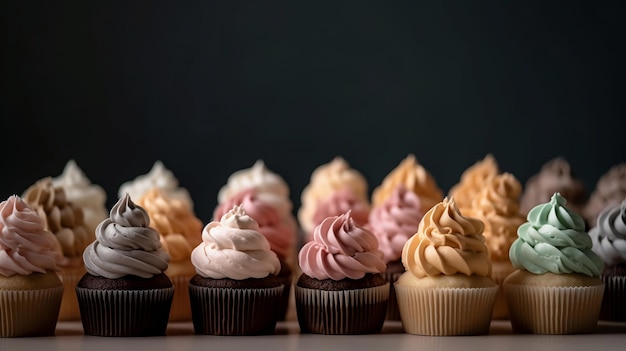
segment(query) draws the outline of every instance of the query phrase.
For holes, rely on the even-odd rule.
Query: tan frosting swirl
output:
[[[613,166],[597,180],[596,186],[589,199],[583,211],[584,216],[587,222],[591,227],[596,226],[598,217],[601,212],[608,208],[621,203],[626,197],[626,162],[624,162]]]
[[[483,221],[485,225],[484,235],[489,249],[490,257],[492,261],[506,262],[510,261],[509,256],[509,250],[511,245],[517,238],[517,230],[520,225],[525,222],[525,217],[520,214],[519,203],[519,199],[522,189],[521,183],[510,173],[503,173],[494,177],[490,181],[486,182],[484,187],[474,198],[472,205],[471,215]]]
[[[392,194],[397,185],[401,184],[418,195],[425,211],[442,200],[443,195],[432,175],[421,165],[417,161],[413,154],[409,154],[404,160],[384,178],[380,186],[374,189],[372,196],[372,206],[378,206]]]
[[[164,249],[171,255],[171,262],[177,262],[190,260],[191,251],[201,242],[201,235],[203,224],[200,219],[195,216],[192,209],[182,200],[178,198],[173,198],[160,188],[153,188],[142,196],[136,203],[145,209],[150,218],[150,225],[160,233],[160,239]]]
[[[28,275],[35,272],[42,273],[49,271],[58,271],[61,258],[61,253],[53,234],[44,229],[44,220],[20,198],[16,195],[12,195],[0,204],[0,275],[7,277],[15,275]]]
[[[192,251],[191,259],[198,275],[206,278],[221,279],[227,278],[237,280],[252,278],[265,278],[271,274],[276,275],[280,272],[281,264],[275,252],[271,250],[270,243],[258,230],[258,223],[247,214],[241,205],[237,205],[223,216],[219,221],[213,221],[206,225],[202,234],[203,242]]]
[[[76,266],[82,264],[81,256],[84,250],[94,239],[94,233],[87,232],[84,222],[82,210],[66,199],[64,189],[60,187],[54,187],[50,176],[38,181],[24,192],[23,200],[41,216],[46,224],[45,228],[54,234],[61,247],[64,258],[61,266]]]
[[[476,218],[464,217],[457,208],[453,199],[446,198],[441,202],[435,205],[425,214],[420,223],[417,233],[410,238],[403,247],[402,256],[402,262],[407,271],[419,278],[427,276],[450,275],[459,274],[483,276],[488,277],[491,273],[491,263],[482,233],[484,228],[483,222]]]
[[[451,187],[449,193],[449,197],[453,197],[459,209],[465,213],[465,210],[471,207],[473,198],[478,194],[489,180],[499,174],[499,168],[497,162],[492,154],[487,154],[483,159],[475,163],[463,172],[458,183]]]
[[[309,184],[303,190],[301,196],[301,206],[298,212],[298,219],[302,228],[305,233],[311,233],[315,227],[313,217],[320,201],[326,200],[335,192],[346,187],[350,188],[355,196],[369,203],[368,196],[368,185],[366,179],[361,173],[354,169],[341,157],[336,157],[330,162],[320,166],[312,172]]]

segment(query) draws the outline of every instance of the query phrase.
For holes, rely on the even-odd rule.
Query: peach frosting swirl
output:
[[[61,258],[61,253],[53,234],[45,229],[43,219],[20,198],[16,195],[12,195],[6,200],[0,203],[0,275],[7,277],[15,275],[28,275],[32,273],[44,273],[48,271],[58,271]]]
[[[462,211],[472,206],[472,201],[475,197],[489,181],[492,178],[499,174],[499,168],[497,162],[492,154],[487,154],[483,159],[475,163],[463,172],[460,178],[460,181],[452,187],[449,192],[449,197],[453,197],[457,205]]]
[[[296,243],[297,232],[297,228],[294,221],[287,221],[281,217],[277,209],[265,202],[260,200],[255,189],[249,189],[235,195],[229,199],[217,206],[212,217],[215,219],[221,218],[236,205],[242,205],[243,209],[251,218],[257,222],[259,232],[266,237],[270,244],[271,250],[275,252],[280,259],[285,260],[291,257]]]
[[[164,249],[171,255],[171,262],[189,261],[191,252],[201,241],[201,235],[203,224],[200,219],[196,217],[191,208],[181,199],[172,197],[166,192],[159,188],[152,188],[139,199],[136,203],[146,210],[150,218],[150,226],[156,229],[160,235],[160,240]]]
[[[403,247],[407,240],[416,233],[419,226],[420,221],[424,214],[421,209],[421,203],[418,196],[404,187],[403,185],[398,185],[389,198],[388,198],[380,205],[372,209],[370,213],[367,228],[371,230],[377,237],[379,242],[379,247],[384,255],[384,261],[387,263],[394,261],[400,260]]]
[[[405,159],[384,178],[381,184],[372,192],[372,202],[373,206],[379,206],[385,199],[389,197],[397,185],[402,184],[408,189],[418,195],[422,203],[424,210],[427,210],[434,205],[442,200],[443,194],[432,175],[418,162],[413,154],[409,154]]]
[[[368,230],[355,224],[349,211],[341,215],[326,218],[315,228],[313,240],[305,244],[301,249],[298,256],[302,272],[308,276],[321,280],[330,279],[334,280],[351,279],[360,279],[369,273],[383,273],[387,268],[382,258],[384,254],[378,248],[378,241],[375,235]]]
[[[484,227],[483,222],[478,219],[470,217],[464,217],[460,212],[454,202],[454,198],[444,198],[444,200],[434,206],[425,214],[420,223],[417,233],[410,238],[404,245],[402,253],[402,261],[406,270],[418,278],[430,276],[464,274],[468,276],[474,275],[488,277],[490,276],[492,267],[489,258],[484,236],[482,234]]]
[[[367,223],[370,210],[370,206],[366,199],[355,195],[348,186],[333,193],[327,199],[319,201],[313,215],[312,224],[316,226],[320,224],[325,218],[340,215],[350,210],[351,212],[351,216],[357,225],[363,226]],[[313,231],[307,233],[307,241],[313,240]]]
[[[94,233],[88,232],[85,226],[82,209],[67,201],[65,193],[63,188],[53,186],[52,177],[47,177],[38,181],[25,191],[23,197],[24,201],[40,215],[44,220],[46,229],[52,232],[60,245],[64,256],[60,266],[77,266],[82,264],[82,254],[84,250],[94,239]]]
[[[192,264],[196,267],[197,274],[205,278],[220,279],[227,278],[237,280],[252,278],[260,279],[271,275],[276,275],[280,272],[281,264],[275,252],[271,250],[269,241],[258,230],[258,223],[246,213],[242,205],[236,205],[218,221],[213,221],[206,225],[202,234],[203,241],[193,251],[191,257]]]
[[[525,217],[520,214],[519,197],[522,191],[522,187],[519,181],[510,173],[503,173],[494,177],[486,183],[482,191],[475,195],[471,208],[471,215],[483,221],[485,225],[484,235],[489,250],[491,261],[506,262],[510,261],[509,256],[509,250],[511,245],[517,238],[517,230],[520,225],[525,222]]]

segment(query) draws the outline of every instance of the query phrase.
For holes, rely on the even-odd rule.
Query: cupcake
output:
[[[118,197],[121,198],[128,194],[133,199],[140,199],[145,193],[153,188],[159,188],[168,194],[171,198],[175,198],[180,200],[187,204],[189,208],[193,209],[194,204],[190,195],[187,189],[180,186],[179,181],[171,170],[167,169],[162,162],[157,159],[148,173],[140,175],[133,179],[121,184],[118,190]]]
[[[368,230],[357,225],[349,212],[344,214],[327,218],[315,228],[313,240],[306,243],[299,251],[299,262],[302,273],[294,286],[298,321],[302,333],[327,334],[367,334],[380,332],[385,319],[390,290],[389,284],[383,276],[386,269],[382,252],[378,248],[378,241],[375,235]]]
[[[133,202],[127,193],[115,203],[110,212],[110,216],[100,223],[96,230],[96,239],[85,250],[83,256],[86,272],[77,284],[76,289],[84,332],[86,335],[107,336],[152,336],[165,335],[174,292],[173,284],[164,272],[168,267],[169,255],[162,247],[158,232],[150,226],[150,219],[145,210]]]
[[[169,321],[191,321],[191,310],[188,289],[189,281],[195,273],[195,268],[191,262],[191,252],[201,241],[202,223],[184,201],[179,198],[171,198],[166,192],[159,188],[153,188],[143,195],[136,203],[146,211],[150,219],[150,226],[158,231],[162,247],[170,256],[168,267],[164,272],[172,282],[175,289]]]
[[[64,285],[64,293],[58,319],[64,321],[80,320],[80,313],[75,291],[74,289],[78,281],[86,273],[82,258],[83,251],[95,238],[94,233],[86,231],[82,209],[66,199],[64,188],[54,186],[51,177],[47,177],[38,181],[26,190],[23,195],[24,201],[44,219],[45,228],[53,233],[62,251],[62,259],[59,265],[60,269],[58,273]]]
[[[423,215],[421,203],[417,195],[400,184],[385,201],[371,210],[366,228],[375,234],[378,240],[380,249],[383,253],[383,260],[386,264],[385,278],[390,284],[390,292],[386,320],[400,320],[399,310],[397,306],[395,290],[393,284],[405,270],[401,260],[402,250],[407,240],[417,232],[420,221]]]
[[[56,273],[61,257],[57,242],[52,233],[46,230],[44,220],[20,198],[16,195],[12,195],[6,200],[0,203],[0,337],[25,337],[54,335],[63,293],[63,284]]]
[[[597,182],[594,190],[591,194],[589,199],[584,208],[583,214],[588,224],[592,227],[596,225],[599,213],[612,205],[618,205],[622,200],[626,199],[626,163],[620,163],[610,168],[606,173],[601,176]]]
[[[215,209],[213,219],[220,219],[234,207],[240,205],[247,215],[253,219],[258,225],[258,232],[262,234],[268,241],[270,245],[270,249],[276,254],[280,262],[281,266],[280,272],[277,276],[281,281],[284,286],[282,299],[277,312],[279,320],[285,320],[290,306],[291,288],[294,272],[289,261],[296,242],[296,238],[294,228],[288,223],[283,220],[277,209],[267,202],[261,201],[256,190],[253,189],[241,192],[221,204]]]
[[[483,232],[489,252],[489,256],[492,263],[492,272],[491,277],[500,288],[497,293],[492,319],[509,319],[507,303],[502,285],[505,278],[516,269],[509,259],[509,250],[512,244],[517,238],[517,230],[520,225],[525,222],[525,218],[520,214],[519,199],[522,187],[519,181],[510,173],[503,173],[493,177],[485,183],[481,191],[475,195],[470,208],[468,214],[483,221],[485,228]]]
[[[576,176],[568,162],[563,157],[558,157],[549,161],[542,166],[539,172],[528,179],[525,185],[522,195],[520,199],[521,213],[525,216],[535,206],[549,202],[552,195],[557,192],[567,199],[568,203],[568,207],[578,214],[582,213],[582,210],[587,200],[587,194],[583,182]]]
[[[462,174],[458,183],[452,186],[449,191],[449,197],[454,198],[457,206],[462,213],[468,214],[467,209],[471,208],[474,197],[488,184],[489,180],[500,173],[498,165],[493,155],[488,153],[482,160],[478,161],[465,170]]]
[[[238,205],[234,207],[217,221],[212,221],[205,226],[202,233],[203,242],[194,249],[191,256],[192,263],[196,268],[196,274],[191,280],[189,286],[194,332],[198,334],[219,335],[256,335],[273,333],[278,319],[278,307],[281,302],[284,285],[278,277],[281,267],[278,257],[271,249],[268,241],[258,230],[258,225],[245,211],[242,206]]]
[[[428,210],[420,222],[418,230],[404,245],[402,253],[402,262],[406,270],[395,283],[398,307],[404,329],[407,333],[434,336],[477,335],[489,333],[492,311],[498,287],[490,277],[492,268],[483,234],[484,224],[479,219],[463,216],[456,206],[453,198],[445,199]]]
[[[612,205],[607,208],[599,215],[596,226],[590,230],[589,234],[593,242],[593,251],[597,253],[605,264],[600,277],[605,284],[604,295],[599,319],[604,320],[626,322],[626,200],[623,200],[621,205]]]
[[[366,225],[369,219],[370,205],[366,198],[357,195],[347,186],[333,192],[326,198],[318,202],[312,217],[312,224],[316,226],[320,224],[326,217],[338,216],[350,210],[352,219],[354,220],[356,225],[362,226]],[[308,232],[306,238],[306,242],[313,240],[313,232]]]
[[[297,217],[304,235],[304,242],[308,241],[317,225],[314,220],[315,213],[318,209],[320,203],[328,199],[337,192],[342,190],[346,193],[350,193],[352,197],[358,198],[360,202],[369,203],[368,194],[368,185],[365,177],[357,170],[351,167],[347,161],[341,157],[337,156],[330,162],[317,167],[311,174],[310,180],[301,193],[301,205],[297,213]]]
[[[418,162],[413,154],[409,154],[404,160],[385,177],[380,185],[373,190],[372,197],[372,206],[378,206],[393,192],[397,185],[402,184],[409,190],[418,195],[422,204],[422,208],[426,211],[431,207],[442,200],[443,194],[432,175]]]
[[[592,241],[585,229],[584,219],[566,206],[566,199],[556,192],[548,203],[537,205],[528,213],[527,221],[518,228],[518,237],[510,248],[510,260],[517,269],[507,277],[503,283],[513,331],[520,333],[551,334],[571,334],[592,332],[596,328],[603,296],[604,284],[599,277],[603,264],[599,256],[592,251]]]

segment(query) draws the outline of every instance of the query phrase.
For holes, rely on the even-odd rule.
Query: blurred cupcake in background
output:
[[[491,179],[500,173],[498,165],[493,155],[488,153],[483,159],[476,162],[464,171],[461,175],[459,182],[451,187],[448,194],[448,197],[454,198],[457,206],[462,213],[469,215],[468,209],[471,208],[473,199],[481,192],[484,187],[488,185]]]
[[[607,172],[600,177],[596,183],[596,186],[584,208],[583,214],[589,226],[592,227],[596,225],[599,214],[604,210],[614,205],[620,204],[626,197],[626,163],[621,163],[611,167]]]

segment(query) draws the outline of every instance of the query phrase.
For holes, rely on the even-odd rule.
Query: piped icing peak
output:
[[[379,242],[379,246],[384,255],[384,261],[387,263],[399,260],[401,257],[403,247],[407,240],[417,232],[420,221],[424,214],[421,208],[421,202],[416,194],[408,190],[402,185],[398,185],[387,199],[378,206],[373,208],[369,215],[367,227],[377,236]]]
[[[330,279],[334,280],[351,279],[360,279],[369,273],[377,274],[386,271],[386,265],[382,259],[383,254],[378,248],[378,240],[372,232],[356,224],[349,211],[343,214],[326,218],[315,228],[313,239],[304,245],[299,252],[299,263],[303,273],[310,277],[320,280]]]
[[[454,198],[456,203],[459,208],[463,209],[471,207],[472,203],[472,199],[476,196],[489,181],[492,178],[496,176],[500,173],[499,168],[494,156],[492,154],[488,154],[481,160],[476,162],[462,173],[459,183],[455,184],[449,191],[449,196]]]
[[[242,205],[236,205],[221,217],[219,221],[213,221],[206,225],[202,234],[203,241],[193,251],[191,257],[192,263],[196,268],[196,273],[204,278],[241,280],[251,278],[264,278],[270,275],[276,275],[280,272],[281,264],[276,254],[271,249],[269,241],[258,231],[259,227],[256,221],[246,213]]]
[[[376,206],[382,203],[393,191],[397,185],[402,184],[409,190],[417,194],[421,201],[425,211],[442,200],[443,194],[432,175],[419,163],[413,154],[409,154],[405,159],[384,178],[380,186],[374,189],[372,195],[372,205]]]
[[[531,209],[527,216],[527,221],[518,228],[518,237],[510,248],[510,260],[517,269],[523,269],[535,274],[543,274],[549,272],[558,274],[569,273],[578,273],[590,276],[598,276],[603,267],[602,260],[592,250],[592,240],[585,230],[585,224],[583,218],[565,206],[567,200],[557,192],[553,194],[549,202],[538,205]]]
[[[232,197],[243,191],[253,189],[260,194],[270,194],[282,199],[282,202],[287,202],[283,206],[288,205],[287,211],[291,211],[292,204],[289,199],[289,187],[285,180],[279,175],[268,168],[263,160],[258,159],[252,167],[236,171],[228,177],[227,182],[218,192],[218,202],[222,203]]]
[[[48,271],[58,271],[61,258],[61,253],[53,234],[45,229],[43,219],[20,198],[16,195],[12,195],[7,200],[0,202],[0,275],[7,277],[15,275],[28,275],[32,273],[44,273]]]
[[[619,204],[622,200],[626,199],[626,162],[624,162],[613,166],[597,180],[596,186],[589,199],[584,209],[583,213],[587,221],[590,226],[595,226],[599,214],[605,209],[611,206]]]
[[[96,240],[87,247],[83,254],[86,271],[92,275],[104,277],[110,279],[115,279],[130,275],[145,278],[149,278],[164,272],[168,267],[170,256],[162,247],[159,234],[154,228],[150,227],[150,218],[144,209],[133,202],[128,194],[124,194],[111,209],[109,217],[102,221],[96,230]]]
[[[315,209],[312,220],[312,223],[315,227],[328,217],[337,216],[342,214],[350,210],[352,219],[354,220],[357,225],[362,226],[367,223],[370,210],[370,206],[366,199],[355,195],[352,189],[348,187],[343,188],[338,190],[325,199],[319,201]],[[307,241],[312,239],[313,235],[313,231],[307,233]]]
[[[597,220],[597,224],[589,233],[593,242],[593,249],[607,265],[626,264],[626,199],[619,204],[610,206],[600,213]]]
[[[417,233],[407,240],[403,248],[402,255],[402,261],[407,271],[419,278],[430,276],[464,274],[468,276],[474,275],[488,277],[491,273],[491,263],[483,235],[484,223],[478,219],[463,216],[456,205],[453,198],[447,198],[435,205],[425,214],[420,223]]]

